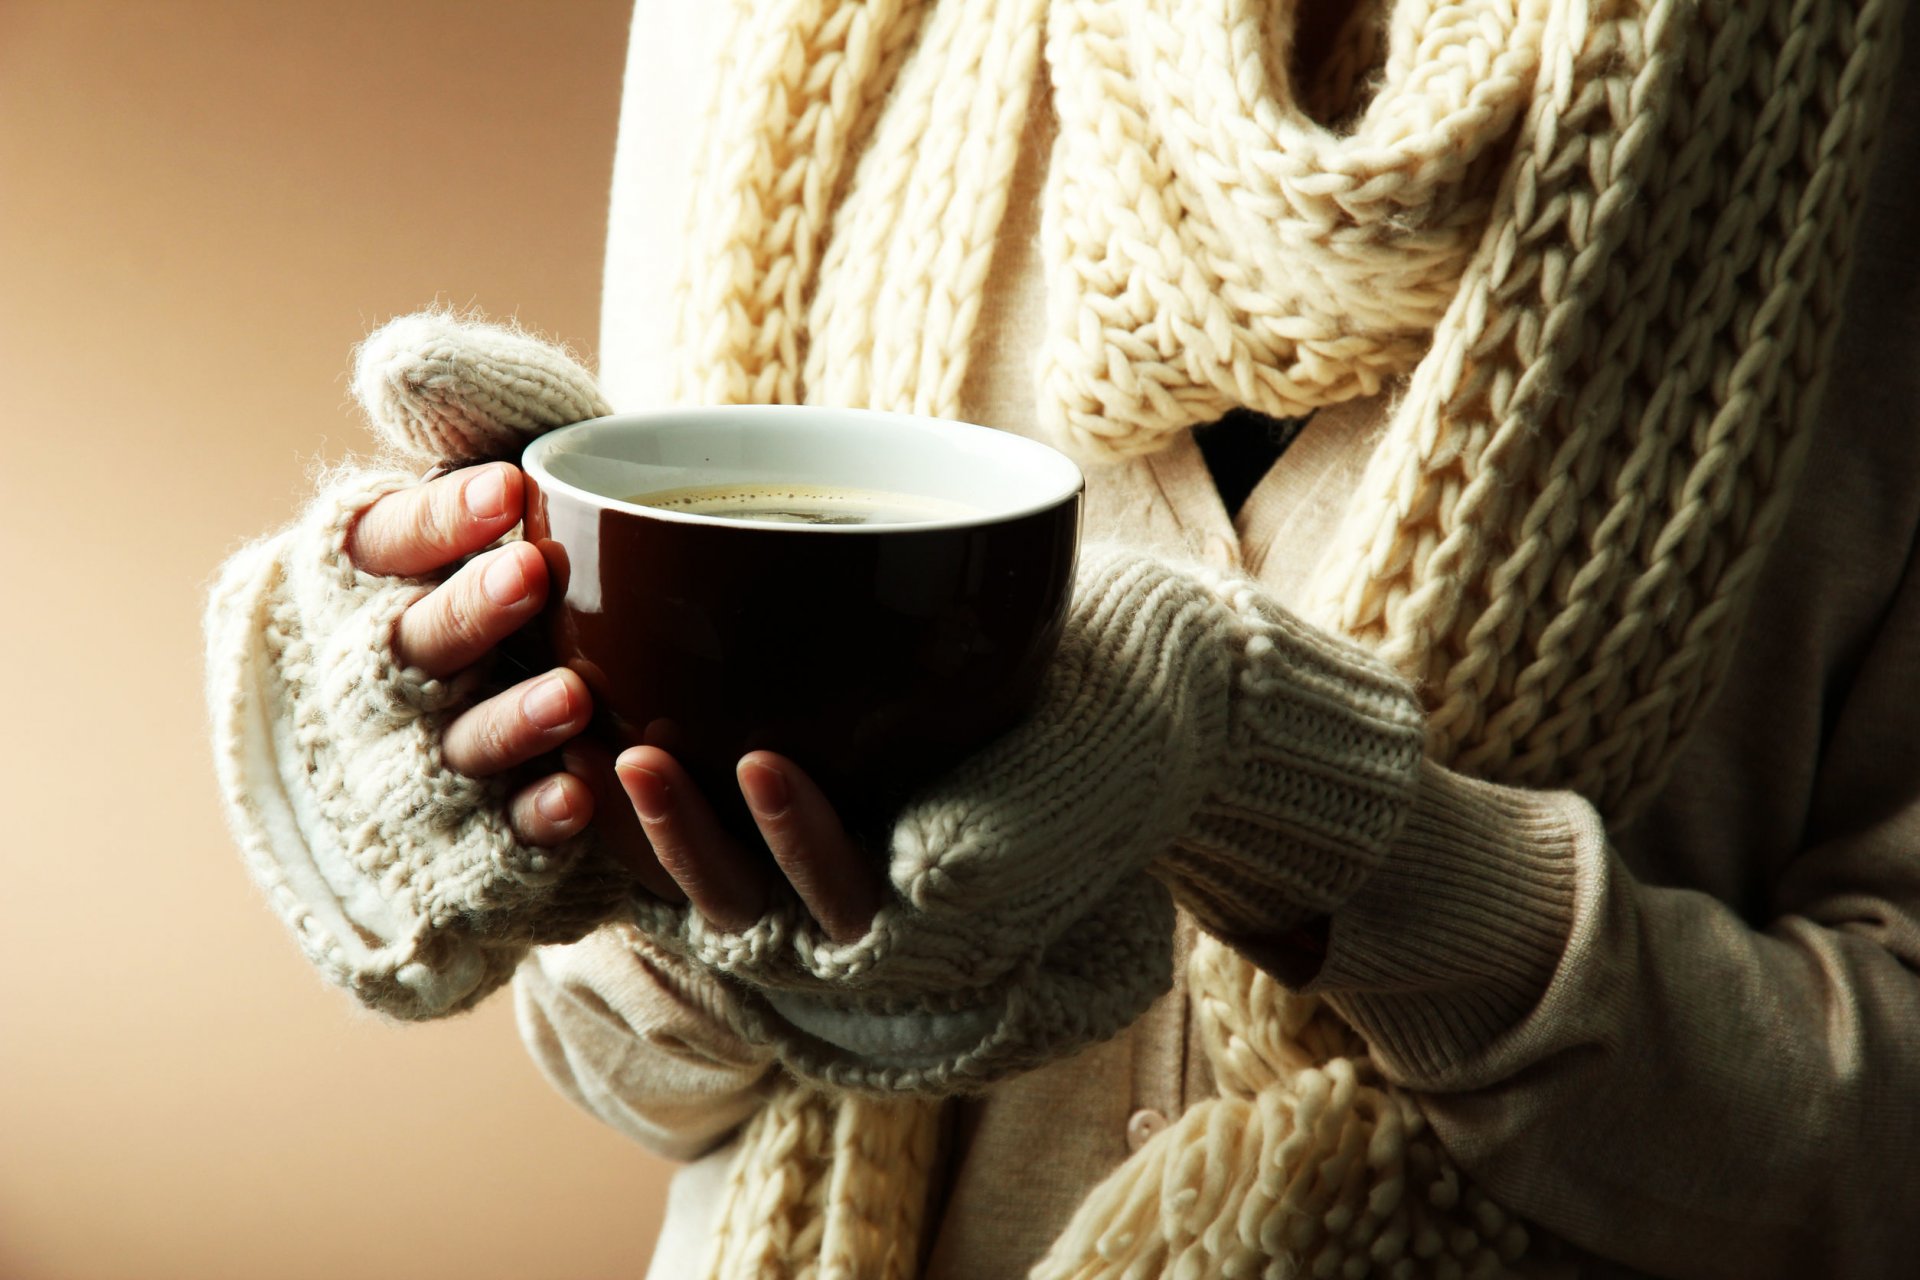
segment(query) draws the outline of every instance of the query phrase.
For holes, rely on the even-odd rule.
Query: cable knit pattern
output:
[[[778,0],[767,5],[733,0],[733,36],[722,44],[722,64],[715,69],[710,110],[716,132],[753,139],[740,149],[701,148],[696,187],[704,196],[689,210],[683,259],[687,267],[676,294],[680,336],[675,352],[675,399],[698,403],[798,403],[806,300],[813,287],[831,210],[860,139],[868,132],[918,28],[922,8],[908,0],[867,0],[830,6],[817,0]],[[782,270],[765,273],[759,266],[777,260]]]
[[[230,824],[258,881],[322,974],[384,1013],[401,1018],[435,1017],[467,1008],[506,980],[529,944],[573,939],[610,916],[626,892],[626,879],[601,860],[585,836],[550,851],[520,843],[507,823],[505,778],[475,779],[450,770],[442,755],[443,728],[484,677],[476,668],[449,682],[398,662],[391,645],[396,619],[434,583],[362,572],[347,557],[347,540],[358,515],[380,497],[417,482],[404,471],[351,469],[336,474],[292,527],[243,549],[224,566],[207,607],[208,687],[217,762]],[[395,321],[363,346],[355,387],[371,417],[396,451],[460,458],[468,448],[499,448],[600,403],[589,377],[562,354],[511,330],[431,314]]]
[[[1335,134],[1303,110],[1291,62],[1292,22],[1276,22],[1271,43],[1261,39],[1253,6],[1228,0],[1081,1],[1054,5],[1047,54],[1057,73],[1060,123],[1043,232],[1049,267],[1051,336],[1042,373],[1049,423],[1089,454],[1109,458],[1159,449],[1168,433],[1244,405],[1282,419],[1377,390],[1419,360],[1481,237],[1492,196],[1485,178],[1532,90],[1541,59],[1547,3],[1394,6],[1387,31],[1387,59],[1360,117]]]
[[[972,6],[936,6],[840,208],[807,318],[804,372],[794,391],[809,403],[871,406],[950,417],[956,416],[984,282],[1001,220],[1039,57],[1045,0],[987,0]],[[965,85],[964,111],[949,98]]]
[[[1059,122],[1042,209],[1049,317],[1034,414],[1073,448],[1104,458],[1150,452],[1185,427],[1243,405],[1281,416],[1408,381],[1299,612],[1311,626],[1357,641],[1421,690],[1431,758],[1501,784],[1577,790],[1611,823],[1628,822],[1665,775],[1718,682],[1796,480],[1829,358],[1855,219],[1897,49],[1898,1],[1391,0],[1359,5],[1321,67],[1295,67],[1299,4],[1225,0],[1048,0],[1044,54]],[[1003,201],[956,165],[941,219],[906,217],[913,189],[941,190],[933,138],[966,137],[978,157],[1009,145],[1023,42],[990,40],[1012,4],[923,0],[922,46],[902,60],[831,61],[809,73],[775,18],[737,25],[728,56],[809,89],[714,114],[696,206],[717,236],[688,265],[785,298],[813,275],[819,333],[784,314],[777,344],[727,310],[683,312],[682,342],[723,369],[754,362],[753,394],[898,408],[937,405],[966,357],[964,307],[890,316],[884,336],[832,298],[878,296],[858,281],[884,261],[889,297],[961,300],[982,241],[958,221]],[[1525,1246],[1411,1114],[1325,1004],[1291,1005],[1216,948],[1189,967],[1195,999],[1214,1002],[1226,1031],[1207,1047],[1223,1090],[1126,1162],[1083,1207],[1038,1275],[1250,1274],[1510,1272]],[[1314,785],[1275,764],[1205,807],[1161,868],[1205,919],[1229,927],[1294,894],[1337,900],[1346,880],[1275,876],[1272,866],[1320,863],[1354,810],[1317,836]],[[1348,909],[1355,927],[1405,917],[1368,888],[1476,882],[1510,842],[1451,823],[1500,822],[1501,805],[1435,805],[1419,784],[1419,804]],[[826,1198],[797,1166],[762,1165],[729,1207],[722,1232],[750,1232],[779,1187],[783,1211],[858,1218],[913,1189],[834,1176]],[[1570,921],[1565,881],[1546,852],[1510,875],[1536,913],[1516,937],[1563,937]],[[730,229],[822,224],[816,193],[836,188],[860,161],[818,259]],[[749,1125],[751,1151],[791,1150],[767,1139],[820,1108],[865,1106],[812,1094]],[[822,99],[856,105],[874,131],[807,131],[814,153],[787,143]],[[1538,956],[1519,957],[1484,1017],[1508,1016],[1538,994]],[[778,10],[799,31],[833,28],[858,0],[793,0]],[[823,1261],[801,1231],[789,1253],[723,1275],[813,1274]],[[1245,724],[1238,745],[1280,761],[1292,738]],[[1395,1227],[1367,1215],[1422,1187],[1427,1207]],[[1219,1171],[1259,1155],[1264,1172],[1223,1198]],[[1382,1023],[1368,1030],[1417,1057],[1420,1028]],[[1358,1023],[1381,1011],[1344,984],[1328,993]],[[929,1110],[872,1112],[875,1126],[931,1126]],[[1395,793],[1391,775],[1358,784],[1363,808]],[[1223,1054],[1260,1054],[1264,1071],[1226,1071]],[[1369,956],[1346,955],[1334,976],[1374,975]],[[1330,1197],[1298,1196],[1320,1175]]]

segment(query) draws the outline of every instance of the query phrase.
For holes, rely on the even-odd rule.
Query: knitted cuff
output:
[[[1150,877],[1137,874],[1088,911],[1040,953],[988,986],[909,998],[880,996],[834,987],[765,987],[737,983],[733,1026],[750,1041],[771,1045],[782,1062],[796,1074],[830,1087],[882,1094],[948,1094],[977,1091],[1000,1079],[1061,1059],[1122,1031],[1172,985],[1173,906],[1164,888]]]
[[[1563,796],[1481,783],[1428,762],[1423,768],[1419,796],[1386,862],[1333,917],[1326,960],[1305,991],[1323,995],[1371,1043],[1375,1055],[1397,1080],[1435,1083],[1519,1022],[1536,1004],[1560,962],[1573,923],[1576,833]]]
[[[1242,581],[1221,583],[1221,596],[1240,621],[1230,638],[1234,656],[1226,748],[1211,786],[1190,824],[1155,868],[1201,925],[1224,938],[1256,938],[1282,933],[1340,906],[1383,861],[1415,799],[1424,739],[1424,716],[1410,685],[1369,653],[1302,622]]]
[[[820,992],[878,1001],[891,1007],[948,1008],[953,993],[997,990],[1033,957],[1055,946],[1093,911],[1124,898],[1119,889],[1142,878],[1136,873],[1116,885],[1105,882],[1068,910],[1039,919],[1028,911],[1026,900],[992,906],[923,908],[895,891],[860,938],[840,943],[828,938],[787,885],[776,887],[776,901],[753,923],[737,931],[721,931],[688,906],[637,894],[629,907],[631,921],[653,942],[749,989]],[[1128,891],[1139,895],[1147,890],[1135,882]]]

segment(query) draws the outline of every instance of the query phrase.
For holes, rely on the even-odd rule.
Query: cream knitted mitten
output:
[[[670,946],[740,980],[743,1030],[769,1041],[796,1070],[839,1086],[877,1090],[961,1090],[1063,1055],[1124,1028],[1170,981],[1170,888],[1210,930],[1229,935],[1274,935],[1340,906],[1386,855],[1413,797],[1423,750],[1423,716],[1409,686],[1369,654],[1301,623],[1247,584],[1115,548],[1088,549],[1062,645],[1035,715],[914,801],[893,828],[889,901],[862,940],[834,945],[791,903],[741,934],[715,934],[684,910],[652,906],[643,924]]]
[[[256,877],[317,968],[376,1009],[401,1018],[433,1017],[467,1008],[506,979],[529,944],[577,938],[616,910],[628,884],[582,837],[551,851],[520,844],[506,821],[509,778],[475,779],[450,771],[441,754],[443,728],[484,678],[477,669],[445,682],[397,662],[391,644],[395,621],[434,581],[362,573],[345,552],[358,513],[384,494],[417,482],[412,470],[370,468],[339,472],[291,527],[245,548],[223,566],[207,608],[208,688],[218,767],[230,823]],[[368,339],[357,358],[354,391],[393,454],[408,464],[513,456],[528,439],[554,426],[607,412],[589,374],[563,352],[511,330],[430,313],[398,319]]]

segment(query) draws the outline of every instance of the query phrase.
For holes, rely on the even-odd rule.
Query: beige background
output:
[[[228,548],[293,512],[309,465],[362,443],[342,378],[351,345],[379,320],[437,298],[509,315],[593,349],[606,195],[629,0],[369,0],[292,4],[255,0],[0,0],[0,617],[7,708],[0,748],[0,1278],[610,1277],[642,1274],[661,1211],[664,1168],[551,1093],[519,1048],[504,1001],[448,1025],[397,1029],[375,1023],[309,973],[245,877],[217,812],[201,710],[197,616],[204,581]]]

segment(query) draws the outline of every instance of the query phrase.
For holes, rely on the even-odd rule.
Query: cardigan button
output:
[[[1130,1152],[1137,1152],[1153,1137],[1167,1128],[1170,1122],[1164,1113],[1153,1109],[1143,1109],[1135,1112],[1129,1119],[1126,1128],[1127,1143]]]

